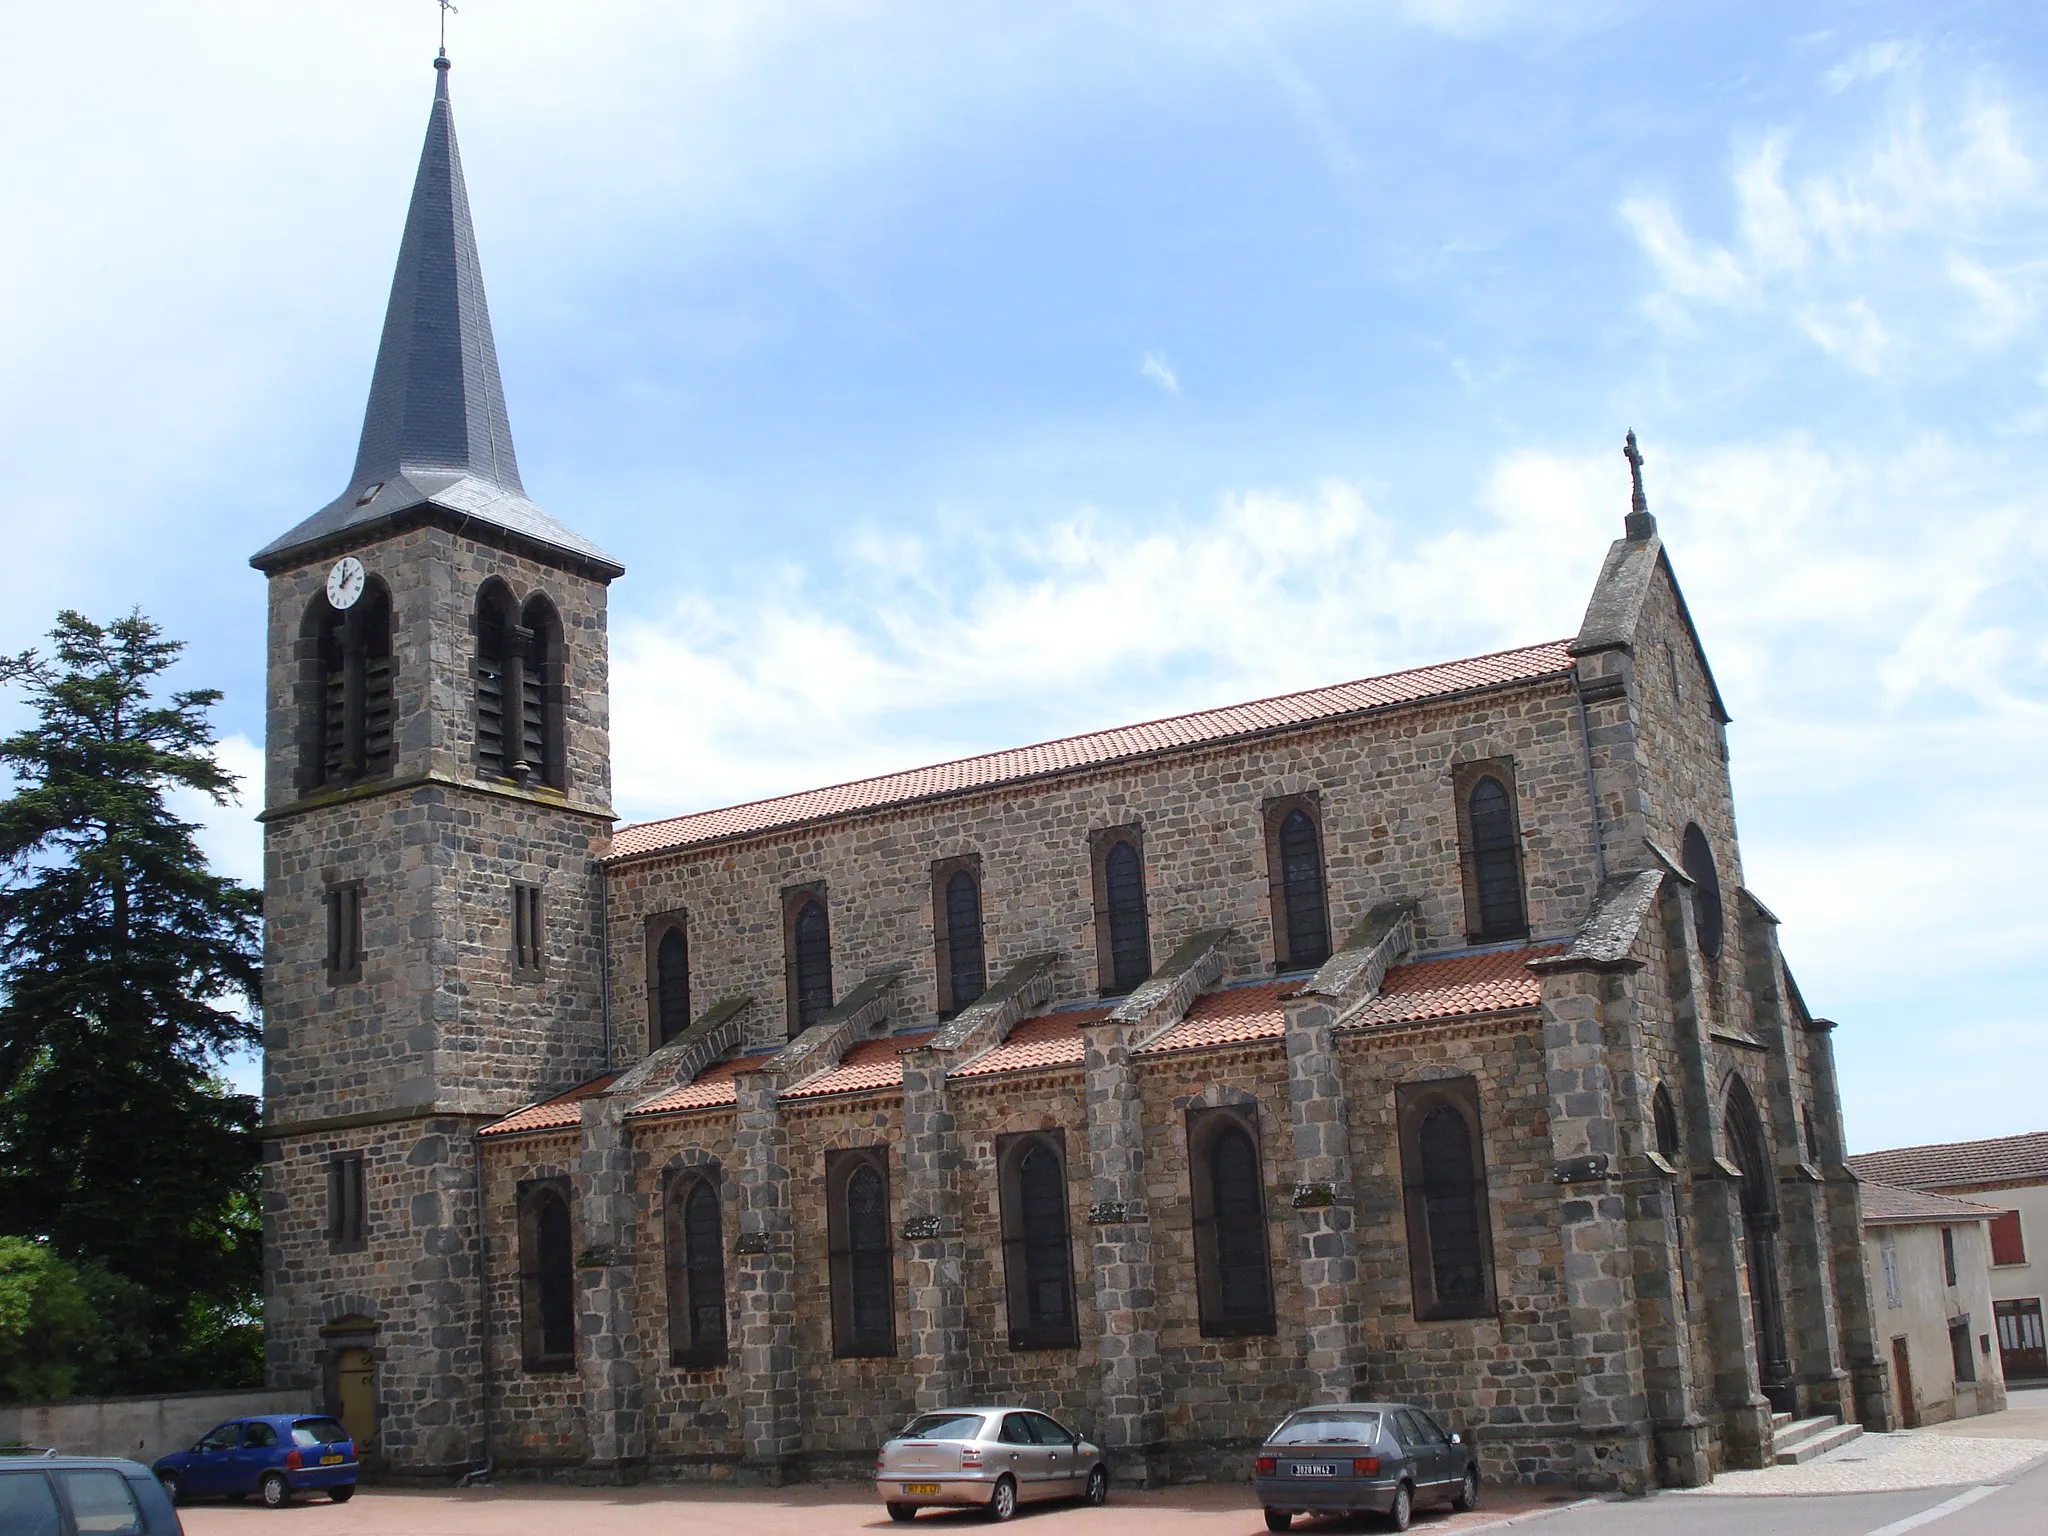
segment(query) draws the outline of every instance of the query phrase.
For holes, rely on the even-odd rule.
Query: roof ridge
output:
[[[1849,1154],[1850,1159],[1897,1155],[1916,1152],[1942,1151],[1985,1146],[1998,1143],[2009,1143],[2048,1138],[2048,1129],[1996,1137],[1974,1138],[1969,1140],[1928,1143],[1873,1149],[1869,1151]]]
[[[726,817],[814,797],[840,795],[896,780],[907,780],[1012,756],[1043,753],[1073,744],[1150,731],[1230,713],[1255,710],[1279,704],[1429,673],[1551,651],[1563,654],[1570,640],[1556,639],[1399,669],[1145,720],[1118,724],[879,773],[837,783],[801,789],[620,826],[613,834],[613,848],[623,839],[706,817]],[[609,859],[641,858],[676,845],[658,843],[608,855]],[[1423,694],[1411,699],[1397,699],[1380,706],[1366,704],[1334,714],[1361,712],[1370,708],[1423,701],[1431,695]],[[1056,772],[1067,766],[1077,770],[1116,760],[1111,756],[1096,760],[1056,766],[1043,771]],[[962,786],[962,790],[992,787],[1007,780],[997,776],[982,783]],[[770,830],[785,824],[771,821],[733,835]],[[880,800],[848,810],[876,809],[893,802]],[[1214,740],[1228,739],[1233,732],[1219,734]],[[1171,750],[1176,743],[1152,750]],[[1311,725],[1316,721],[1300,721],[1292,724]],[[1560,672],[1571,664],[1565,657]],[[1187,746],[1207,744],[1190,741]]]

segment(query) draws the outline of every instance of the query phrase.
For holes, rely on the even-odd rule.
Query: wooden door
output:
[[[340,1419],[352,1438],[358,1459],[364,1459],[374,1448],[375,1424],[375,1402],[372,1358],[369,1349],[357,1347],[340,1350],[337,1357],[337,1378]]]
[[[2048,1379],[2048,1342],[2044,1342],[2044,1327],[2041,1299],[1995,1301],[1994,1309],[2004,1377],[2009,1382]]]
[[[1908,1341],[1903,1335],[1892,1339],[1893,1374],[1903,1428],[1919,1428],[1920,1416],[1912,1384]]]

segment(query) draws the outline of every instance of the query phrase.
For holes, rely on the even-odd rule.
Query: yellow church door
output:
[[[341,1421],[353,1440],[357,1457],[364,1460],[374,1448],[375,1424],[375,1405],[373,1367],[370,1350],[358,1347],[340,1350],[337,1357],[338,1395]]]

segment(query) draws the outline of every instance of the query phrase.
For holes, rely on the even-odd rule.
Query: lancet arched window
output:
[[[820,895],[805,893],[797,897],[790,917],[789,940],[790,1027],[792,1035],[802,1032],[831,1009],[834,1000],[832,974],[830,928],[824,901]]]
[[[563,628],[555,605],[543,594],[534,594],[521,609],[504,583],[493,577],[478,595],[475,679],[476,764],[481,775],[559,788],[566,784],[566,730],[564,704],[566,670]]]
[[[1106,926],[1108,972],[1106,994],[1127,993],[1141,984],[1151,973],[1148,922],[1142,860],[1134,839],[1120,835],[1108,844],[1101,856],[1100,877],[1103,916]]]
[[[691,1021],[688,942],[685,927],[679,922],[671,921],[663,927],[656,945],[655,982],[656,1046],[665,1045],[683,1032]]]
[[[1468,796],[1471,856],[1481,926],[1479,936],[1488,939],[1518,937],[1527,932],[1518,843],[1513,807],[1505,784],[1496,776],[1489,774],[1480,777]]]
[[[1248,1105],[1190,1109],[1188,1137],[1200,1320],[1204,1335],[1225,1336],[1273,1332],[1275,1317],[1255,1111]]]
[[[862,1148],[827,1154],[828,1237],[836,1355],[844,1357],[895,1354],[893,1264],[886,1151],[881,1148]]]
[[[575,1353],[574,1278],[574,1241],[566,1178],[541,1179],[523,1188],[520,1195],[521,1325],[526,1369],[534,1371],[572,1370]]]
[[[1078,1343],[1067,1206],[1067,1187],[1063,1140],[1057,1132],[1030,1132],[998,1138],[999,1192],[1011,1348],[1073,1348]]]
[[[382,582],[372,576],[351,608],[335,610],[324,594],[312,600],[302,633],[301,743],[301,782],[305,790],[346,787],[360,781],[388,776],[393,769],[395,684],[390,597]]]
[[[727,1355],[724,1252],[717,1168],[690,1169],[671,1180],[665,1200],[664,1231],[671,1356],[677,1366],[707,1366],[723,1364]]]
[[[1681,862],[1686,874],[1693,881],[1692,898],[1696,936],[1701,950],[1709,959],[1719,956],[1724,940],[1724,917],[1722,892],[1715,860],[1706,836],[1697,824],[1688,824],[1684,832],[1681,848]]]
[[[1321,965],[1331,954],[1330,929],[1320,828],[1308,802],[1283,801],[1268,809],[1269,847],[1277,928],[1276,960],[1287,969]]]
[[[1396,1094],[1415,1316],[1422,1320],[1487,1316],[1494,1310],[1494,1282],[1484,1155],[1481,1141],[1478,1090],[1474,1079],[1458,1078],[1397,1086]]]
[[[935,923],[937,938],[941,1014],[951,1016],[975,1002],[987,989],[986,957],[980,883],[974,859],[946,860],[935,866]]]

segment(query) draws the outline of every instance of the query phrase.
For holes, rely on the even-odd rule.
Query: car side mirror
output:
[[[1461,1445],[1463,1442],[1461,1434],[1453,1431],[1449,1436],[1449,1443],[1453,1445]]]

